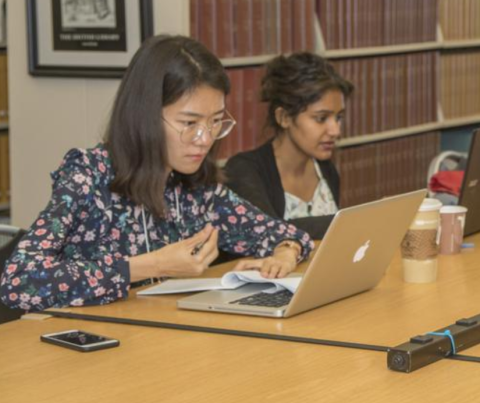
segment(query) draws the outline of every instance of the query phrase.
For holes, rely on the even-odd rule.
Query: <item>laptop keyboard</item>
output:
[[[262,292],[247,296],[237,300],[229,302],[231,304],[235,304],[257,306],[276,307],[280,307],[289,304],[290,301],[293,295],[294,294],[287,290],[283,290],[273,293],[268,293]]]

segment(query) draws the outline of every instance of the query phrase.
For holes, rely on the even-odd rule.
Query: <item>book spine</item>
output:
[[[314,51],[316,47],[315,24],[316,20],[315,7],[315,0],[306,0],[305,19],[306,23],[305,24],[305,50],[310,51]]]
[[[276,0],[264,0],[266,4],[266,11],[264,20],[265,28],[265,41],[266,47],[264,53],[267,54],[273,54],[277,53],[276,44],[276,33],[277,35],[276,27],[277,25]]]
[[[197,40],[201,40],[200,35],[200,0],[190,0],[190,35],[192,38]]]
[[[325,10],[326,30],[327,34],[326,43],[327,49],[337,49],[336,31],[335,26],[335,20],[336,16],[335,9],[336,0],[323,0],[325,4]]]
[[[200,7],[199,14],[200,20],[199,27],[199,31],[200,41],[209,49],[216,54],[217,52],[217,26],[216,22],[217,18],[216,0],[203,0]]]
[[[299,51],[306,50],[306,34],[305,30],[306,20],[306,0],[294,0],[292,3],[293,11],[292,9],[293,21],[293,51]]]
[[[354,36],[355,34],[353,30],[354,27],[353,4],[352,5],[353,0],[345,0],[344,8],[345,18],[344,16],[345,28],[345,47],[349,49],[354,47]]]
[[[292,12],[292,0],[280,0],[280,5],[279,9],[280,15],[280,22],[277,27],[277,34],[280,39],[280,45],[281,53],[291,53],[293,49],[293,33]]]
[[[244,126],[242,133],[243,144],[242,145],[242,151],[249,150],[255,148],[255,135],[257,123],[256,118],[257,120],[256,112],[258,105],[258,99],[255,73],[256,67],[244,69],[243,85],[244,91],[243,98]]]
[[[266,43],[266,7],[267,3],[263,0],[252,0],[252,9],[253,13],[252,24],[253,51],[253,55],[261,55],[265,54],[267,48]]]
[[[236,26],[234,23],[233,8],[233,0],[216,0],[216,8],[217,6],[216,18],[213,22],[216,26],[216,52],[218,57],[223,58],[229,58],[234,56],[234,33]]]
[[[235,56],[251,56],[253,53],[253,40],[252,36],[253,28],[252,0],[235,0],[235,6],[234,6],[236,22],[235,51]]]
[[[336,3],[337,6],[335,18],[337,29],[337,38],[336,49],[343,49],[346,47],[345,32],[345,23],[344,25],[345,17],[345,12],[344,8],[345,8],[344,0],[337,0]]]
[[[231,85],[232,90],[226,98],[226,108],[237,122],[231,133],[223,139],[219,140],[220,144],[218,154],[218,159],[224,159],[229,158],[241,150],[238,143],[241,143],[243,120],[243,110],[242,105],[239,104],[243,97],[243,69],[229,69],[227,72]]]

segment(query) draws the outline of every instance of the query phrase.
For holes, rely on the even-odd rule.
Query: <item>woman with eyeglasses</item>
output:
[[[326,60],[318,55],[307,52],[301,52],[286,56],[278,56],[268,63],[265,75],[262,80],[261,97],[263,101],[268,103],[267,126],[275,133],[272,139],[256,149],[238,154],[229,160],[226,165],[227,185],[239,195],[249,201],[270,216],[280,218],[307,232],[315,239],[322,239],[338,208],[339,202],[339,176],[331,158],[337,141],[341,133],[346,98],[351,94],[353,87],[351,83],[341,77]]]
[[[293,270],[298,262],[307,257],[313,246],[309,236],[293,226],[271,218],[240,198],[220,183],[214,159],[215,141],[228,135],[236,122],[225,108],[225,97],[229,91],[229,82],[221,62],[202,45],[190,38],[163,35],[147,40],[133,57],[118,90],[104,141],[90,149],[74,149],[68,152],[58,170],[53,173],[53,194],[45,210],[40,214],[7,263],[1,283],[1,298],[6,305],[31,311],[37,311],[52,307],[104,304],[127,297],[131,285],[165,277],[188,277],[201,275],[217,257],[219,249],[230,253],[254,257],[237,263],[235,270],[258,268],[265,277],[283,277]]]

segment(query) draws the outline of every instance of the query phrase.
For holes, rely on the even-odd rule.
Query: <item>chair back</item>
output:
[[[6,262],[11,255],[20,240],[26,232],[25,230],[13,226],[0,224],[0,278],[4,270]],[[18,319],[25,313],[23,310],[17,309],[11,309],[6,306],[0,301],[0,324],[10,321]]]
[[[429,186],[432,176],[441,171],[459,170],[460,169],[464,170],[466,167],[460,168],[461,165],[465,165],[467,160],[468,154],[455,151],[449,150],[442,152],[432,159],[429,165],[427,175],[427,187]],[[428,197],[435,197],[435,192],[429,189]]]

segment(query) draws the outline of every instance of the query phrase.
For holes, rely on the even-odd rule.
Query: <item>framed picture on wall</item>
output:
[[[0,0],[0,48],[2,48],[6,47],[6,0]]]
[[[135,52],[146,38],[153,34],[152,0],[27,0],[27,17],[29,64],[29,73],[34,76],[79,77],[93,78],[121,77]]]

